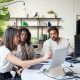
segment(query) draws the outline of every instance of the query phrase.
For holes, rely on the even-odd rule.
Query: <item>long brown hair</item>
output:
[[[27,33],[27,37],[26,42],[28,45],[29,46],[30,46],[31,40],[31,34],[29,30],[30,29],[25,28],[21,28],[20,30],[19,28],[19,36],[21,36],[22,31],[26,32]],[[20,42],[21,44],[21,39]]]
[[[4,45],[11,51],[15,49],[15,44],[14,46],[13,39],[16,34],[17,34],[18,30],[18,29],[10,27],[8,28],[7,28],[3,35],[2,42],[1,41],[2,45]],[[16,45],[16,47],[17,47],[17,46]]]

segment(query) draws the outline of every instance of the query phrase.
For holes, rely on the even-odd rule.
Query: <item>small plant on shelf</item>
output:
[[[51,18],[54,14],[54,18],[57,18],[57,14],[52,10],[51,10],[47,12],[48,14],[48,16],[49,14]]]

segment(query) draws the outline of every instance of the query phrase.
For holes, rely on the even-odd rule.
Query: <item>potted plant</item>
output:
[[[0,0],[0,3],[9,2],[14,0]]]
[[[10,14],[7,6],[1,6],[0,9],[0,36],[1,38],[4,32],[7,27],[7,21],[9,20],[10,16]],[[0,0],[0,4],[7,2],[14,1],[12,0]]]

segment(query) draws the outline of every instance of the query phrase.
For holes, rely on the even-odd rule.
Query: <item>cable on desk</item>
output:
[[[80,74],[80,73],[75,73],[72,69],[68,67],[64,67],[63,70],[65,75],[64,76],[64,77],[69,76],[69,77],[73,77],[75,80],[80,79],[80,77],[76,75],[79,74]],[[65,68],[67,68],[71,71],[68,71],[72,73],[72,75],[66,75]]]
[[[66,74],[65,69],[66,68],[67,70],[67,68],[74,74],[76,73],[71,69],[69,67],[65,67],[63,68],[64,74]]]
[[[46,74],[46,71],[50,71],[45,69],[44,68],[43,72],[47,77],[52,78],[58,80],[69,80],[74,78],[72,77],[70,77],[66,78],[63,74],[63,78],[61,79],[59,79],[55,77],[49,76],[50,75]]]
[[[65,73],[65,68],[68,68],[72,73],[78,75],[76,74],[80,74],[80,73],[76,73],[69,67],[64,67],[63,70],[65,75],[66,71]]]

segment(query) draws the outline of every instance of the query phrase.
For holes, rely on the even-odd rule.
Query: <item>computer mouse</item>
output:
[[[65,73],[65,76],[73,76],[75,74],[73,72],[69,71]]]
[[[66,57],[65,61],[66,60],[70,60],[74,58],[70,57]]]

